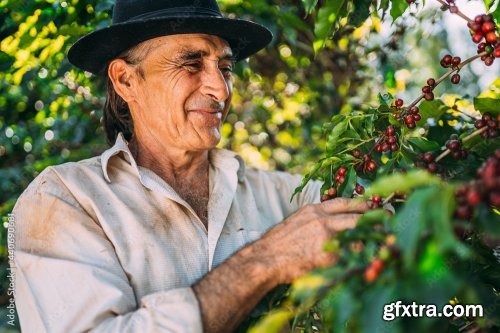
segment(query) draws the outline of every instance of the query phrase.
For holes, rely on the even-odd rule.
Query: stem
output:
[[[387,204],[395,195],[394,191],[393,193],[392,193],[383,200],[382,205],[383,206]]]
[[[462,138],[462,142],[466,142],[475,137],[479,135],[488,129],[488,127],[486,126],[482,128],[475,131],[463,139]],[[451,152],[449,149],[446,149],[445,151],[438,156],[435,160],[435,162],[438,162],[445,157]]]
[[[450,13],[455,14],[459,16],[465,20],[469,23],[474,23],[474,21],[461,12],[458,8],[458,7],[455,6],[457,10],[458,11],[454,13],[450,11]],[[437,0],[438,2],[447,7],[448,11],[450,7],[450,5],[441,0]]]
[[[454,72],[458,72],[465,66],[471,62],[482,56],[487,54],[486,52],[482,52],[465,60],[455,67],[449,70],[438,79],[437,79],[435,84],[433,88],[432,87],[433,90],[443,81]],[[425,95],[423,92],[420,96],[409,105],[407,107],[408,110],[412,107],[416,105]]]

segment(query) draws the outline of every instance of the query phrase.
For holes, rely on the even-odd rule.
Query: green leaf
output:
[[[349,23],[354,26],[358,27],[364,23],[369,16],[370,14],[369,8],[372,1],[370,0],[360,0],[352,2],[354,5],[354,9],[351,15],[350,14]]]
[[[409,7],[407,2],[404,0],[394,0],[392,1],[391,2],[391,6],[390,13],[393,20],[394,21],[403,14],[408,7]]]
[[[342,8],[346,2],[346,0],[327,0],[325,4],[319,9],[314,28],[315,40],[313,47],[316,55],[320,49],[323,48],[326,40],[331,34],[332,28],[335,23],[339,18],[340,14]]]
[[[496,116],[500,113],[500,99],[496,98],[474,98],[474,108],[482,114],[486,112],[489,112]]]
[[[0,51],[0,71],[5,72],[7,72],[11,67],[15,61],[15,58],[11,56],[4,52]]]
[[[284,309],[278,309],[271,312],[267,315],[254,326],[250,328],[249,333],[271,333],[275,332],[277,333],[281,331],[281,330],[294,315],[288,310]]]
[[[312,11],[316,6],[318,2],[318,0],[302,0],[302,2],[304,6],[305,10],[307,13],[311,13]]]
[[[405,204],[392,221],[398,245],[402,252],[404,265],[408,268],[412,267],[413,264],[417,255],[416,251],[417,249],[418,241],[422,232],[426,226],[426,209],[428,204],[432,199],[435,193],[435,188],[425,188],[416,191],[410,196]]]
[[[425,124],[429,118],[434,118],[437,122],[441,118],[448,108],[441,100],[435,100],[431,101],[423,101],[419,106],[420,111],[421,119],[417,124],[421,126]]]
[[[427,185],[436,184],[440,184],[441,182],[440,178],[429,173],[423,170],[411,170],[405,174],[401,173],[392,174],[376,180],[365,192],[365,197],[369,197],[375,194],[381,195],[383,197],[395,192],[400,192],[405,193],[415,188]]]
[[[437,142],[433,141],[429,141],[427,138],[423,137],[412,137],[407,139],[408,143],[409,142],[419,150],[417,151],[424,152],[429,152],[434,151],[440,148],[440,146]]]
[[[328,136],[327,147],[327,149],[334,149],[335,145],[337,145],[340,137],[346,130],[348,125],[348,121],[349,120],[345,119],[344,120],[337,124],[332,130]]]

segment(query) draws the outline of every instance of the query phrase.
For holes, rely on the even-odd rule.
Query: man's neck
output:
[[[129,147],[138,165],[149,169],[154,172],[169,184],[174,187],[178,184],[185,183],[190,180],[203,178],[208,176],[208,151],[186,151],[177,149],[174,147],[165,148],[151,142],[143,142],[147,140],[138,140],[133,138],[130,143]]]
[[[193,152],[183,151],[174,148],[164,149],[153,143],[148,143],[140,140],[132,139],[130,142],[129,147],[137,164],[150,170],[159,176],[173,188],[193,209],[208,230],[208,210],[209,188],[209,170],[208,151],[197,151]]]

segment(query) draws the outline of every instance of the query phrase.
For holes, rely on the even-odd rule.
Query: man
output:
[[[117,0],[112,25],[81,38],[69,52],[70,62],[85,70],[107,75],[109,83],[105,112],[106,132],[114,145],[98,157],[48,168],[32,183],[18,201],[14,210],[17,226],[16,277],[16,302],[23,332],[209,332],[232,331],[266,293],[279,284],[287,283],[315,268],[333,264],[335,258],[322,250],[323,243],[340,230],[352,227],[367,205],[339,199],[318,204],[319,186],[314,182],[290,203],[288,198],[301,177],[284,174],[245,169],[242,160],[235,153],[214,148],[220,139],[221,125],[229,110],[232,90],[231,73],[233,62],[253,54],[269,42],[272,36],[266,28],[251,22],[222,18],[215,0],[139,1]]]

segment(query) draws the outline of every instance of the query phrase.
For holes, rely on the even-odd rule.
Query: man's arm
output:
[[[315,268],[322,267],[333,264],[336,259],[330,254],[323,251],[323,244],[338,231],[354,227],[360,213],[368,209],[367,203],[361,202],[356,203],[347,199],[337,199],[318,204],[306,206],[291,216],[283,223],[278,225],[265,234],[263,238],[243,248],[225,262],[201,279],[193,288],[200,305],[203,322],[204,332],[232,332],[265,294],[279,284],[288,283]]]

